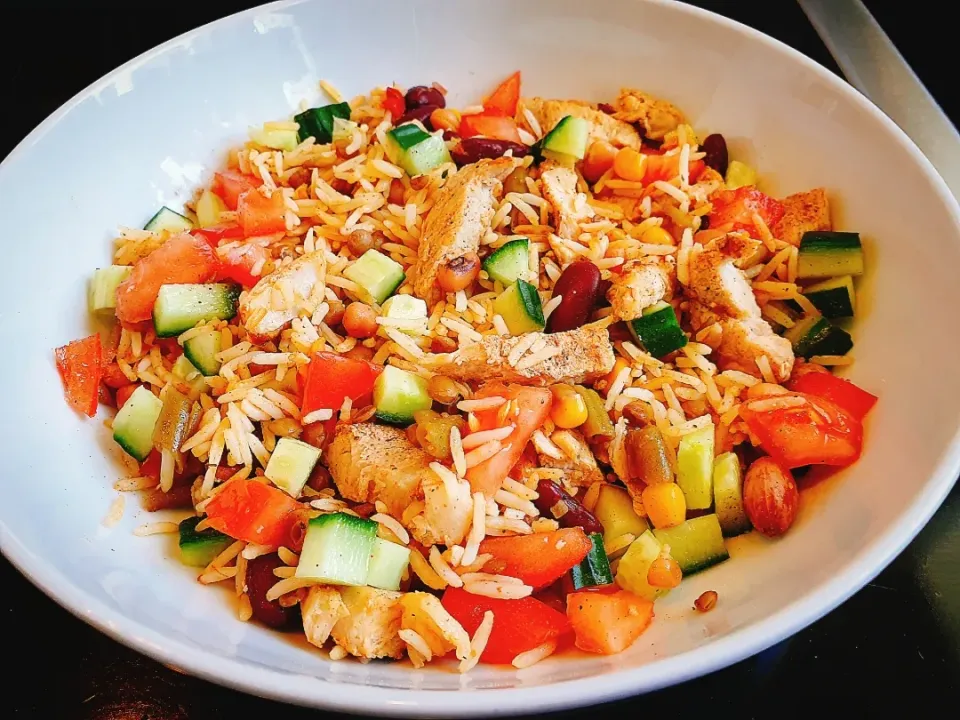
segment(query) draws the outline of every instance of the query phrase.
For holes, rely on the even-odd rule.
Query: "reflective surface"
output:
[[[804,708],[823,710],[842,697],[855,702],[860,711],[883,709],[892,701],[921,698],[926,702],[956,698],[960,666],[960,577],[960,498],[955,492],[921,536],[883,575],[842,607],[799,635],[751,660],[698,681],[646,697],[613,705],[613,711],[727,710],[758,717],[785,715]],[[56,682],[43,693],[13,693],[10,699],[16,715],[94,718],[219,718],[283,713],[285,717],[307,717],[307,711],[285,709],[176,674],[116,644],[57,608],[4,562],[0,576],[6,590],[2,629],[16,636],[26,628],[53,642],[17,643],[17,663],[8,677],[10,688],[30,687],[39,666],[55,670]],[[17,91],[34,96],[28,112],[19,113],[22,131],[4,136],[3,153],[40,119],[88,82],[140,51],[208,19],[194,9],[187,14],[171,11],[145,28],[132,18],[94,18],[58,17],[50,52],[63,53],[60,71],[52,78],[22,56],[11,58]],[[792,44],[821,62],[827,60],[810,27],[792,4],[784,5],[784,16],[772,18],[769,12],[744,12],[751,4],[736,3],[737,12],[726,3],[709,5]],[[92,56],[82,61],[70,51],[76,37],[82,37]]]

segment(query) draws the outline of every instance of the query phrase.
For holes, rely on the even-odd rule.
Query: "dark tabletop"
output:
[[[793,638],[753,658],[710,676],[646,696],[603,706],[602,711],[640,718],[667,714],[695,717],[775,718],[813,715],[864,717],[940,708],[955,710],[960,697],[960,490],[956,488],[920,536],[876,579],[845,604]],[[315,713],[254,698],[176,673],[112,641],[59,608],[0,557],[0,631],[6,655],[2,717],[110,720],[219,720],[229,718],[307,718]],[[129,3],[85,3],[87,9],[63,11],[55,4],[36,3],[5,13],[5,34],[0,46],[0,76],[7,97],[17,98],[1,112],[0,158],[38,123],[83,87],[142,51],[194,27],[257,3]],[[911,13],[903,3],[870,2],[870,8],[951,118],[958,118],[953,73],[937,72],[942,50],[951,46],[954,29],[949,22],[932,22],[930,12]],[[834,70],[835,64],[793,0],[737,1],[696,3],[753,26],[789,44]],[[28,30],[33,40],[27,50],[12,35]],[[553,717],[587,717],[592,708]]]

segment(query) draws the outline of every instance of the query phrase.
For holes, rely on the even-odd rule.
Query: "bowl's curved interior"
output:
[[[956,466],[960,379],[951,362],[960,352],[953,310],[960,305],[960,252],[955,207],[929,166],[889,121],[829,73],[756,33],[678,4],[608,0],[457,3],[431,0],[391,3],[360,0],[350,4],[321,1],[280,5],[227,19],[146,55],[100,82],[28,139],[0,168],[9,272],[0,287],[0,334],[5,348],[0,376],[9,411],[3,415],[0,524],[4,552],[74,611],[149,653],[220,681],[293,700],[387,713],[472,713],[547,708],[645,690],[719,667],[797,630],[851,593],[908,541],[946,493]],[[395,81],[404,86],[437,80],[450,89],[453,105],[473,104],[503,76],[522,68],[525,94],[599,100],[613,97],[621,86],[638,86],[677,103],[700,129],[724,133],[734,156],[760,167],[765,189],[781,194],[821,185],[828,187],[839,227],[862,232],[868,251],[852,377],[882,398],[869,422],[866,454],[856,466],[804,496],[799,521],[788,537],[774,543],[751,537],[732,543],[734,560],[688,580],[657,608],[657,621],[629,652],[613,658],[559,657],[522,672],[481,667],[466,677],[433,668],[417,672],[404,665],[332,663],[300,641],[236,621],[233,594],[196,584],[194,572],[176,563],[170,537],[137,538],[129,531],[146,520],[131,497],[123,523],[110,530],[100,527],[122,467],[102,422],[81,420],[66,407],[54,368],[52,348],[86,333],[85,282],[93,268],[106,264],[117,225],[141,226],[160,204],[181,205],[254,123],[290,116],[301,100],[318,101],[318,79],[326,78],[350,96]],[[719,591],[720,603],[708,616],[690,611],[693,598],[708,588]],[[498,693],[414,693],[477,688],[504,688]],[[580,679],[539,694],[537,686]]]

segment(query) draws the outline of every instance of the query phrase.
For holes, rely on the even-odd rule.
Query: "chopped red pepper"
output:
[[[541,588],[557,580],[586,557],[592,547],[591,541],[580,527],[571,527],[549,532],[523,536],[489,538],[481,543],[480,553],[494,555],[489,564],[504,567],[497,572],[520,579],[535,588]]]
[[[234,171],[215,172],[212,191],[220,197],[230,210],[237,210],[240,195],[249,190],[255,189],[262,184],[261,180],[253,175],[249,175]]]
[[[374,382],[382,371],[383,367],[366,361],[353,359],[329,352],[318,352],[312,358],[307,369],[302,414],[305,416],[319,409],[339,410],[345,397],[349,396],[353,402],[373,392]]]
[[[274,549],[290,542],[294,525],[298,522],[299,503],[283,491],[258,481],[236,478],[227,482],[219,492],[208,502],[206,510],[210,526],[235,539],[267,546]]]
[[[806,373],[791,381],[789,386],[792,390],[827,399],[846,410],[859,420],[863,419],[878,401],[878,397],[866,391],[849,381],[828,373],[811,372]]]
[[[853,414],[829,400],[806,393],[792,393],[746,401],[741,405],[740,414],[751,432],[758,439],[763,450],[788,469],[815,464],[838,466],[850,465],[859,458],[862,448],[862,424]]]
[[[504,80],[483,103],[485,113],[492,115],[499,115],[511,118],[515,116],[520,96],[521,82],[521,72],[517,71]]]
[[[95,416],[97,409],[100,383],[103,370],[103,352],[99,334],[94,334],[84,339],[72,341],[64,346],[55,349],[56,366],[62,380],[66,399],[72,408],[91,417]]]
[[[535,648],[550,640],[558,640],[571,630],[566,616],[542,602],[531,597],[514,600],[495,599],[472,594],[457,588],[448,588],[442,598],[442,605],[461,625],[472,636],[480,625],[487,610],[493,612],[494,620],[491,635],[480,658],[481,662],[495,664],[509,664],[519,654]]]
[[[512,117],[506,117],[498,115],[489,115],[485,113],[470,115],[465,115],[461,121],[459,133],[462,138],[480,136],[519,143],[523,142],[519,134],[516,123]]]
[[[240,223],[244,236],[249,237],[284,232],[286,228],[286,214],[287,210],[284,198],[280,191],[274,191],[268,199],[258,190],[248,190],[240,195],[237,208]]]
[[[385,110],[389,111],[394,122],[405,114],[406,106],[404,95],[396,87],[388,87],[385,92],[385,96],[383,102],[383,106]]]

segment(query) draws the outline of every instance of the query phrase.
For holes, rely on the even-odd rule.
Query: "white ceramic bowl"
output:
[[[388,715],[466,715],[542,711],[648,691],[720,668],[769,646],[817,619],[862,586],[903,548],[935,510],[954,481],[960,458],[960,380],[955,308],[960,307],[958,208],[932,167],[902,133],[864,98],[814,62],[753,30],[679,3],[611,0],[491,0],[469,3],[428,0],[397,2],[284,2],[231,17],[181,37],[125,65],[79,95],[32,133],[0,167],[7,272],[0,289],[1,386],[8,403],[0,443],[4,465],[0,487],[0,537],[4,554],[39,586],[73,612],[122,642],[177,668],[250,692],[309,705]],[[107,531],[99,523],[115,494],[110,487],[120,471],[116,451],[101,422],[82,420],[67,408],[53,364],[53,348],[86,333],[85,284],[90,271],[110,258],[109,240],[118,224],[139,225],[162,203],[178,206],[254,123],[288,116],[302,99],[316,102],[318,80],[325,77],[350,95],[394,81],[404,86],[436,80],[451,89],[453,105],[469,104],[518,67],[528,94],[609,100],[622,85],[639,86],[678,103],[700,128],[724,133],[734,155],[761,168],[766,188],[780,194],[825,184],[834,198],[838,226],[863,232],[869,252],[852,378],[882,397],[868,424],[866,454],[855,467],[805,497],[795,529],[777,543],[751,537],[733,544],[733,560],[692,578],[658,605],[656,622],[628,653],[613,657],[562,656],[521,672],[483,667],[465,676],[433,668],[417,672],[402,664],[330,662],[304,644],[236,619],[232,595],[196,584],[194,572],[176,563],[170,537],[134,538],[130,530],[145,519],[131,507],[120,525]],[[708,588],[719,592],[719,606],[706,616],[691,612],[691,601]]]

